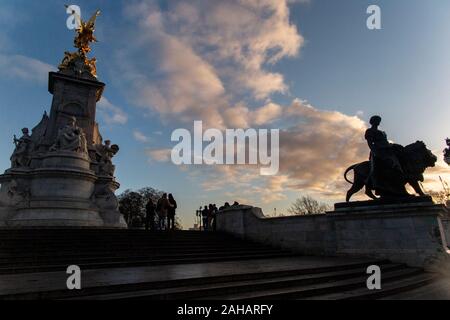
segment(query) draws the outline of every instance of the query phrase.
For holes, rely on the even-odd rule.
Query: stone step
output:
[[[165,234],[173,232],[182,235],[196,235],[200,233],[215,233],[213,232],[200,232],[196,230],[187,230],[165,231],[153,231],[141,229],[109,229],[87,228],[62,228],[58,227],[52,228],[46,228],[42,227],[30,228],[22,227],[24,228],[0,228],[0,236],[5,235],[41,234],[51,235],[56,234],[68,234],[72,233],[81,234],[117,234],[117,233],[138,235],[141,234]]]
[[[382,297],[381,300],[450,300],[450,278],[442,274],[438,274],[436,279],[422,286],[415,288],[409,288],[409,290],[402,292],[396,292],[398,293],[391,292],[391,294],[385,297]]]
[[[338,263],[331,264],[326,262],[310,264],[304,264],[297,262],[300,258],[281,258],[283,259],[250,260],[245,263],[226,262],[222,263],[211,263],[196,265],[187,265],[186,268],[201,271],[201,273],[195,272],[187,277],[174,276],[178,268],[174,265],[168,267],[171,277],[154,276],[154,273],[165,273],[159,269],[144,276],[140,271],[134,269],[139,276],[139,282],[119,282],[120,284],[102,281],[95,284],[86,279],[91,286],[83,286],[82,290],[69,291],[65,289],[35,292],[29,292],[18,294],[6,294],[0,295],[0,299],[56,299],[117,293],[126,293],[147,290],[161,290],[185,287],[194,287],[210,285],[237,283],[244,281],[275,279],[282,280],[294,277],[321,275],[326,278],[326,274],[347,273],[359,273],[365,270],[368,265],[377,264],[384,270],[396,268],[402,268],[406,266],[399,264],[393,264],[385,260],[381,260]],[[26,278],[47,280],[52,275],[48,273],[29,274]],[[263,263],[257,273],[252,270],[261,263]],[[100,271],[103,273],[116,272],[112,269]],[[228,266],[233,266],[232,270],[227,270]]]
[[[350,290],[337,293],[321,295],[303,299],[304,300],[360,300],[379,299],[388,297],[393,298],[396,294],[403,293],[404,297],[408,295],[404,293],[417,288],[422,288],[436,281],[436,275],[428,273],[422,274],[386,283],[382,283],[382,288],[379,290],[369,290],[366,288],[362,289]]]
[[[259,290],[271,290],[296,286],[307,286],[305,285],[324,283],[345,279],[351,279],[365,274],[366,268],[356,268],[343,271],[337,271],[314,274],[307,274],[286,276],[282,276],[275,274],[270,277],[266,276],[250,280],[232,281],[206,284],[201,283],[178,287],[173,288],[140,290],[131,292],[121,292],[99,295],[93,295],[75,298],[75,299],[94,300],[105,300],[118,299],[122,300],[145,299],[157,300],[198,299],[209,299],[218,294],[232,294],[253,292]],[[385,272],[405,269],[405,266],[400,264],[389,264],[381,266]]]
[[[43,260],[53,258],[66,258],[75,259],[79,257],[87,257],[85,258],[94,257],[98,258],[119,257],[130,257],[143,255],[166,254],[171,254],[204,253],[225,252],[223,253],[236,252],[244,252],[248,251],[257,252],[272,250],[265,247],[247,247],[237,246],[235,247],[223,247],[219,248],[215,247],[185,247],[179,248],[175,247],[171,248],[164,248],[164,249],[152,247],[153,248],[141,248],[129,250],[123,250],[105,251],[104,249],[100,251],[92,251],[88,250],[84,251],[75,251],[71,250],[54,252],[55,251],[39,252],[33,252],[25,253],[21,252],[12,254],[0,254],[0,263],[14,260],[21,261],[30,261]]]
[[[112,246],[110,245],[123,246],[137,246],[154,243],[159,244],[176,245],[203,244],[222,244],[228,242],[244,244],[252,242],[245,242],[232,238],[208,239],[145,239],[147,238],[139,239],[118,239],[112,240],[108,239],[98,240],[88,240],[79,241],[69,238],[61,240],[56,239],[45,241],[30,238],[30,239],[18,241],[12,241],[4,240],[0,241],[0,248],[9,248],[18,246],[34,248],[47,245],[54,247],[65,247],[74,245],[80,247],[92,247],[105,245]]]
[[[129,246],[125,245],[115,246],[110,244],[101,246],[101,245],[86,246],[72,245],[65,245],[53,246],[49,245],[45,246],[13,246],[9,248],[0,248],[0,253],[4,254],[11,253],[18,253],[31,251],[34,252],[49,252],[60,249],[66,251],[72,250],[95,251],[125,251],[141,249],[148,250],[152,250],[156,249],[161,250],[165,248],[170,249],[200,248],[238,248],[242,247],[251,248],[260,248],[265,246],[249,244],[242,244],[233,242],[219,243],[158,243],[143,243],[140,245]]]
[[[315,296],[324,295],[357,289],[368,290],[366,287],[367,275],[356,277],[344,280],[332,281],[323,283],[299,286],[295,286],[277,289],[263,290],[257,290],[250,292],[231,294],[223,294],[209,297],[206,299],[221,300],[281,300],[285,299],[287,300],[302,299]],[[412,277],[423,274],[423,270],[416,268],[408,268],[395,271],[383,272],[383,282],[386,283]]]
[[[80,239],[98,239],[116,237],[116,236],[130,238],[157,238],[159,239],[164,238],[197,239],[231,237],[231,236],[223,233],[217,232],[182,231],[177,231],[155,232],[140,230],[86,230],[78,229],[74,230],[70,229],[52,230],[40,229],[32,230],[22,229],[20,230],[16,230],[0,231],[0,240],[7,239],[17,239],[17,240],[33,238],[38,239],[59,239],[69,238],[75,236],[80,237]]]
[[[5,241],[1,243],[0,248],[5,249],[18,247],[23,248],[38,248],[46,246],[49,246],[53,248],[65,247],[94,248],[99,248],[106,245],[108,246],[125,247],[139,247],[148,245],[152,246],[159,245],[165,246],[184,245],[186,246],[199,244],[200,245],[223,245],[227,244],[236,245],[248,245],[253,243],[249,242],[244,242],[232,239],[197,240],[191,240],[163,239],[151,240],[145,239],[131,240],[135,243],[127,243],[126,240],[120,241],[111,241],[107,240],[103,241],[81,242],[71,240],[47,242],[42,242],[38,240],[31,239],[23,243],[11,242],[7,242]]]
[[[150,259],[139,261],[130,260],[130,261],[115,262],[83,263],[79,264],[80,269],[118,268],[139,266],[161,265],[176,264],[183,264],[204,262],[225,261],[236,261],[252,259],[284,257],[291,257],[293,253],[279,252],[268,254],[260,254],[258,253],[242,255],[239,254],[227,256],[207,257],[201,255],[194,257],[185,259],[176,257],[164,259]],[[0,274],[32,273],[35,272],[46,272],[51,271],[66,270],[68,266],[67,264],[50,264],[48,265],[34,266],[8,267],[0,268]]]
[[[26,259],[11,259],[0,261],[0,268],[13,268],[25,266],[41,266],[44,264],[63,264],[67,266],[70,265],[81,265],[93,263],[101,263],[108,262],[112,263],[131,260],[136,261],[143,261],[169,259],[173,258],[182,259],[187,259],[201,257],[209,258],[234,256],[239,255],[246,255],[250,256],[255,255],[263,255],[265,256],[276,255],[283,252],[272,249],[262,249],[260,250],[233,250],[228,252],[224,251],[197,252],[195,253],[164,253],[164,252],[142,255],[135,255],[127,254],[119,256],[113,256],[97,257],[93,256],[87,257],[83,255],[68,257],[60,257],[56,256],[48,257],[43,257],[35,259],[30,258]]]
[[[46,240],[47,239],[65,239],[76,236],[81,237],[80,240],[85,239],[110,239],[113,237],[117,237],[127,239],[136,239],[140,238],[155,239],[209,239],[230,238],[232,236],[218,232],[195,232],[198,234],[188,234],[178,233],[181,231],[171,232],[164,232],[158,233],[154,232],[140,233],[135,234],[131,233],[123,233],[118,231],[114,233],[98,233],[94,234],[74,233],[48,234],[41,230],[41,233],[36,232],[32,233],[14,234],[9,235],[5,234],[0,236],[0,240],[20,240],[33,238]]]

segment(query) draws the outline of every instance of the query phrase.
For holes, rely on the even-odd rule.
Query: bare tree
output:
[[[427,194],[431,196],[435,202],[439,204],[443,204],[447,205],[450,201],[450,189],[448,184],[447,181],[443,180],[441,176],[439,176],[440,181],[442,186],[442,190],[427,190]]]
[[[125,190],[123,193],[118,196],[119,204],[119,211],[123,214],[128,226],[135,226],[144,214],[144,198],[140,193],[129,190]]]
[[[145,220],[145,207],[147,203],[148,199],[152,199],[155,204],[164,192],[150,187],[146,187],[135,191],[130,190],[126,190],[118,196],[119,204],[119,211],[123,214],[125,219],[127,223],[130,227],[143,227]]]
[[[307,215],[322,214],[331,209],[331,208],[328,204],[320,202],[310,196],[303,196],[295,200],[295,201],[288,210],[289,215]]]

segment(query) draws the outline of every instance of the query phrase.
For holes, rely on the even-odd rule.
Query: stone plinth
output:
[[[91,161],[87,155],[73,152],[50,152],[41,157],[41,167],[32,169],[9,169],[5,174],[0,176],[1,187],[0,192],[0,227],[85,227],[108,228],[126,228],[127,226],[122,216],[118,211],[118,202],[113,192],[120,186],[112,177],[100,177],[90,169]]]
[[[400,204],[341,209],[321,215],[266,218],[262,213],[261,209],[247,206],[241,206],[230,208],[219,213],[217,219],[217,228],[222,231],[228,232],[244,238],[293,250],[308,255],[346,256],[380,258],[430,269],[443,264],[450,266],[450,257],[447,247],[446,234],[450,234],[446,229],[449,225],[447,208],[442,205],[427,203]]]
[[[77,118],[77,123],[83,130],[86,136],[89,147],[93,144],[100,143],[100,139],[97,124],[95,120],[96,116],[96,103],[101,99],[105,84],[96,80],[92,80],[66,75],[59,72],[49,72],[49,92],[53,94],[53,98],[48,126],[42,141],[43,146],[50,146],[56,137],[59,129],[65,125],[68,117],[73,116]]]

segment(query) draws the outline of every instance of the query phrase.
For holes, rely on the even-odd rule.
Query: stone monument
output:
[[[371,127],[367,130],[365,135],[370,151],[370,160],[353,165],[347,169],[344,175],[346,181],[353,185],[347,193],[346,201],[349,202],[352,196],[364,187],[367,196],[374,200],[373,204],[387,203],[422,202],[431,202],[431,197],[426,196],[420,184],[424,179],[423,175],[426,169],[435,166],[437,158],[426,146],[421,140],[406,146],[388,142],[386,133],[377,129],[381,122],[381,117],[377,116],[373,116],[370,120]],[[408,193],[405,187],[408,183],[420,197],[419,199]],[[350,171],[354,171],[354,180],[350,181],[346,176]]]
[[[49,91],[53,96],[50,114],[45,113],[37,126],[30,133],[27,127],[22,130],[22,136],[18,138],[14,136],[15,149],[11,157],[11,166],[0,178],[0,227],[5,228],[30,227],[83,227],[106,228],[127,228],[126,224],[118,209],[118,201],[114,193],[120,187],[114,176],[115,167],[112,163],[112,158],[119,150],[118,145],[111,145],[109,141],[103,141],[96,118],[96,103],[101,99],[105,84],[97,80],[95,58],[90,59],[86,56],[90,51],[90,43],[96,41],[94,35],[95,21],[100,12],[98,10],[88,22],[81,21],[76,33],[74,44],[78,50],[72,53],[66,52],[58,72],[49,72]]]

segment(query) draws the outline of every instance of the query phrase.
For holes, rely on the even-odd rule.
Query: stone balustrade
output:
[[[345,256],[366,257],[388,259],[394,262],[406,263],[411,266],[423,267],[430,270],[437,267],[441,269],[443,264],[450,264],[450,256],[447,247],[447,235],[450,235],[450,217],[446,206],[429,203],[413,203],[409,204],[383,205],[366,207],[344,208],[321,215],[274,217],[265,217],[260,208],[248,206],[237,206],[221,211],[217,217],[217,226],[218,230],[227,232],[243,238],[291,250],[306,255]]]

